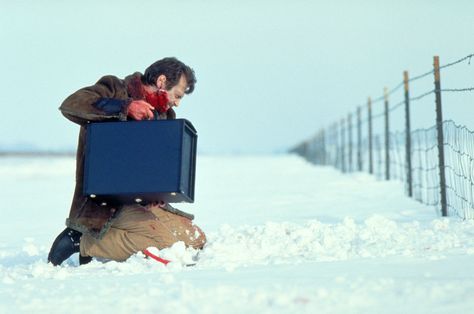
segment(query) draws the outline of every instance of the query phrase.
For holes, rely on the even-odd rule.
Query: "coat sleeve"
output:
[[[126,120],[127,114],[127,108],[131,101],[128,95],[126,87],[123,81],[113,76],[104,76],[94,85],[80,89],[65,99],[59,109],[65,117],[74,122],[83,125],[91,121],[120,120]]]

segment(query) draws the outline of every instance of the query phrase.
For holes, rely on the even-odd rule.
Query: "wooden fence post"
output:
[[[441,95],[440,72],[439,61],[439,57],[435,55],[434,60],[434,78],[436,106],[436,116],[437,138],[438,146],[439,168],[440,184],[441,210],[442,216],[448,216],[447,207],[446,182],[445,171],[444,144],[443,123],[442,110]]]
[[[345,136],[345,128],[344,119],[341,119],[340,125],[341,139],[341,170],[343,173],[346,172],[345,157],[345,143],[346,145]]]
[[[349,113],[347,118],[348,130],[348,171],[351,172],[353,171],[353,163],[352,159],[353,152],[352,133],[352,115],[353,114]]]
[[[368,107],[368,131],[369,151],[369,173],[373,175],[373,143],[372,124],[372,104],[371,99],[369,96],[367,105]]]
[[[408,196],[411,197],[413,196],[412,179],[412,174],[411,151],[411,139],[410,116],[410,112],[409,107],[410,103],[409,94],[409,86],[408,71],[404,71],[404,81],[405,103],[405,115],[406,141],[405,145],[406,157],[406,172],[407,178]]]
[[[339,165],[340,163],[340,153],[339,140],[338,127],[337,123],[334,123],[333,126],[335,142],[336,150],[335,167],[336,169],[340,169]]]
[[[323,128],[321,131],[321,146],[322,156],[321,163],[322,165],[326,165],[327,156],[326,145],[325,129]]]
[[[361,114],[361,108],[360,105],[357,109],[357,169],[358,171],[362,171],[362,153],[361,148],[362,150],[361,144],[362,146],[361,139]]]
[[[316,133],[311,139],[311,163],[314,164],[318,164],[318,144],[319,146],[318,137],[318,133]]]
[[[338,163],[339,153],[338,148],[339,150],[338,144],[337,133],[337,129],[335,128],[335,124],[333,123],[331,127],[332,129],[332,133],[334,149],[334,159],[333,163],[335,168],[338,169]]]
[[[386,180],[390,180],[390,150],[389,119],[389,107],[388,94],[388,90],[386,86],[384,89],[384,96],[385,118],[385,178]]]
[[[375,133],[374,138],[374,145],[375,149],[374,150],[376,154],[375,156],[374,169],[374,175],[375,175],[377,179],[381,178],[384,176],[384,172],[382,169],[382,150],[380,140],[380,135]]]

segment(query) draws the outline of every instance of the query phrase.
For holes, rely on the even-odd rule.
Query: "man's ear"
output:
[[[159,75],[156,81],[156,86],[160,89],[166,89],[166,80],[167,80],[165,75],[161,74],[163,75]]]

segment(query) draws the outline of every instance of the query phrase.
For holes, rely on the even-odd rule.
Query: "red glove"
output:
[[[154,93],[145,93],[145,97],[146,101],[154,107],[160,114],[166,112],[170,108],[169,103],[169,99],[168,94],[165,90],[161,89]]]

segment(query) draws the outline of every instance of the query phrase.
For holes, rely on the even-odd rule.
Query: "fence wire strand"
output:
[[[441,92],[459,92],[474,91],[474,87],[470,87],[466,88],[457,88],[459,89],[454,88],[450,88],[440,89]]]
[[[471,58],[474,56],[474,54],[470,54],[470,55],[464,57],[458,60],[447,64],[442,66],[440,66],[440,70],[446,68],[453,66],[462,62],[466,60],[468,60],[468,65],[470,65]]]

